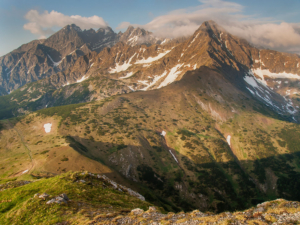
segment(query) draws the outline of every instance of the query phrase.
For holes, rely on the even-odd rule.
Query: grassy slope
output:
[[[87,173],[70,173],[70,172],[52,178],[36,180],[29,184],[13,188],[9,188],[0,192],[0,224],[53,224],[66,221],[76,224],[87,224],[94,217],[98,215],[110,213],[116,213],[121,214],[129,211],[134,208],[138,208],[147,209],[150,204],[131,196],[127,193],[116,190],[106,181],[91,176]],[[46,204],[46,201],[33,197],[37,193],[46,193],[50,195],[49,199],[63,193],[67,194],[70,200],[67,204],[60,205],[58,204]],[[79,182],[84,179],[85,183]]]
[[[296,190],[299,167],[297,134],[300,126],[279,120],[266,109],[229,85],[224,86],[223,79],[212,71],[205,70],[200,73],[194,72],[189,74],[186,79],[159,90],[148,92],[138,92],[124,96],[119,96],[86,104],[49,108],[27,116],[13,126],[18,130],[22,130],[26,144],[32,150],[33,160],[37,162],[30,172],[37,175],[49,172],[60,173],[70,169],[77,170],[86,169],[89,164],[83,161],[88,158],[94,163],[105,164],[113,171],[117,171],[129,179],[138,181],[144,185],[137,188],[149,201],[157,202],[169,210],[190,210],[196,207],[205,210],[233,210],[248,207],[261,201],[279,196],[292,199],[300,199]],[[13,158],[18,146],[22,147],[19,139],[9,145],[9,138],[17,136],[5,125],[6,129],[2,130],[1,143],[7,143],[2,145],[0,150],[8,164],[0,171],[3,178],[13,173],[23,171]],[[52,122],[52,130],[48,135],[43,132],[43,124]],[[227,134],[232,136],[231,149],[226,142]],[[169,149],[176,155],[179,165],[174,160]],[[168,131],[164,139],[160,134],[162,130]],[[269,116],[263,115],[254,110],[259,109]],[[25,157],[26,153],[25,148],[19,152]],[[79,155],[76,159],[71,156],[76,153]],[[153,190],[155,194],[150,192],[149,188]],[[290,191],[285,193],[284,188]]]

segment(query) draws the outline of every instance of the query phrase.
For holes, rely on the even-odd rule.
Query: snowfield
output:
[[[58,62],[56,62],[53,60],[49,54],[47,54],[47,55],[52,62],[54,67],[57,67],[62,61],[62,60]]]
[[[229,134],[226,139],[227,142],[229,146],[231,146],[230,139],[231,141],[231,136]]]
[[[177,65],[172,68],[167,76],[163,82],[159,85],[158,89],[162,87],[167,86],[169,84],[174,82],[180,73],[182,71],[178,71],[178,69],[184,64],[179,64]]]
[[[252,72],[256,74],[262,78],[263,81],[264,79],[264,75],[266,75],[270,77],[275,79],[276,78],[284,78],[295,79],[299,79],[300,81],[300,76],[296,74],[288,73],[284,72],[278,73],[273,73],[269,71],[271,70],[265,69],[255,68],[257,69],[252,69]]]
[[[120,65],[118,64],[120,63],[116,63],[116,68],[114,69],[111,68],[109,72],[110,73],[116,73],[127,70],[132,64],[130,64],[131,61],[136,54],[136,53],[127,61],[129,62],[124,62],[124,64]]]
[[[147,86],[139,90],[145,91],[149,89],[149,88],[153,86],[163,77],[167,74],[167,71],[165,71],[162,75],[158,76],[159,75],[155,75],[153,81],[148,84],[148,81],[137,81],[144,84],[145,85]]]
[[[88,76],[87,78],[85,74],[81,79],[77,80],[77,83],[80,83],[88,78]]]
[[[158,60],[163,57],[171,51],[172,50],[168,50],[159,54],[155,57],[150,57],[146,59],[142,59],[135,62],[135,64],[141,64],[150,63],[155,61]]]
[[[130,72],[125,75],[127,76],[121,77],[119,78],[121,79],[125,79],[130,77],[135,73],[132,72]]]
[[[244,79],[248,84],[255,88],[258,88],[259,87],[257,83],[253,77],[249,76],[245,76]]]
[[[44,128],[46,133],[49,133],[51,131],[52,123],[46,123],[48,124],[44,124]]]

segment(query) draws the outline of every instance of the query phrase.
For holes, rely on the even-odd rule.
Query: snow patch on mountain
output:
[[[283,97],[286,101],[286,107],[285,105],[286,110],[289,114],[293,114],[297,113],[297,111],[294,107],[293,103],[291,99],[287,99],[284,95]]]
[[[196,54],[194,55],[189,59],[195,58],[194,57],[198,54]]]
[[[99,45],[94,45],[92,49],[93,50],[94,50],[98,49],[104,46],[107,47],[107,46],[110,47],[113,45],[114,41],[109,41],[105,43],[100,45],[98,44]],[[103,43],[102,41],[101,43]]]
[[[142,59],[135,62],[135,64],[141,64],[150,63],[158,60],[163,57],[171,51],[172,50],[168,50],[159,54],[155,57],[150,57],[146,59]]]
[[[246,87],[249,92],[253,95],[255,95],[255,94],[250,88]]]
[[[27,72],[28,74],[30,70],[34,67],[36,66],[31,66],[28,70]]]
[[[230,147],[231,145],[230,140],[231,142],[231,136],[229,134],[226,139],[227,142]]]
[[[134,45],[137,41],[139,37],[137,36],[135,36],[131,38],[126,42],[129,43],[132,45]]]
[[[258,85],[254,78],[250,76],[245,76],[244,79],[248,84],[255,88],[258,88]]]
[[[120,77],[120,79],[125,79],[131,77],[134,73],[133,72],[129,72],[128,74],[127,72],[127,75],[123,77]]]
[[[129,89],[133,91],[135,91],[133,87],[132,86],[128,86]]]
[[[229,50],[227,46],[227,41],[225,41],[225,47],[228,53],[232,56],[233,56],[231,52]]]
[[[148,84],[148,81],[137,81],[144,84],[145,85],[147,86],[139,90],[145,91],[149,89],[149,88],[153,86],[163,77],[167,74],[167,71],[165,71],[162,75],[158,76],[160,75],[155,75],[153,81]]]
[[[272,92],[272,88],[271,90],[264,82],[260,80],[255,77],[254,76],[250,70],[248,73],[249,74],[245,76],[244,79],[254,90],[252,90],[248,87],[246,87],[249,92],[253,95],[259,98],[267,105],[272,107],[277,110],[277,112],[281,114],[282,110],[272,101],[272,97],[270,92]]]
[[[166,43],[170,40],[167,39],[164,39],[161,43],[161,45]]]
[[[199,33],[198,33],[191,42],[188,47],[189,48],[196,39],[198,37]]]
[[[165,86],[175,81],[178,76],[179,75],[181,71],[179,71],[179,68],[184,64],[178,64],[172,68],[167,76],[164,81],[160,84],[158,88],[164,87]]]
[[[76,81],[78,83],[80,83],[88,78],[85,74],[84,76]]]
[[[51,131],[52,123],[46,123],[48,124],[44,124],[44,128],[46,133],[52,132]]]
[[[287,79],[285,78],[292,79],[299,79],[300,81],[300,76],[296,74],[288,73],[284,72],[278,73],[273,73],[269,71],[271,70],[267,69],[263,69],[257,68],[256,69],[252,69],[252,72],[256,74],[265,81],[264,79],[264,75],[268,76],[274,79],[279,78],[283,78]]]
[[[62,60],[58,62],[56,62],[53,60],[49,54],[47,54],[47,55],[52,62],[54,67],[57,67],[62,61]]]
[[[23,174],[27,173],[29,170],[27,170],[29,169],[25,170],[21,173]]]
[[[21,57],[12,69],[8,72],[7,73],[8,76],[15,68],[20,62],[20,60],[23,58]]]
[[[268,95],[265,95],[265,97],[261,96],[257,90],[256,92],[255,92],[258,97],[262,99],[266,104],[267,102],[267,105],[274,106],[273,102],[271,101]]]
[[[68,81],[67,83],[62,85],[62,87],[64,87],[68,85],[70,85],[70,83]]]
[[[127,70],[132,64],[130,63],[133,58],[136,54],[136,53],[127,61],[129,62],[125,62],[121,65],[118,63],[116,63],[116,68],[114,69],[110,68],[109,73],[116,73]]]
[[[178,161],[174,154],[173,154],[171,150],[169,150],[170,154],[173,156],[174,160],[178,163]]]

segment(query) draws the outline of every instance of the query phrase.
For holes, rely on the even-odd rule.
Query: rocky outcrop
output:
[[[165,39],[161,38],[155,37],[152,32],[147,31],[138,27],[136,28],[132,27],[134,26],[129,26],[127,30],[123,33],[121,33],[117,36],[119,36],[119,41],[131,46],[139,45],[144,44],[148,46],[152,45],[153,44],[160,44]]]
[[[273,225],[282,224],[288,224],[297,223],[300,219],[300,203],[288,201],[281,199],[269,202],[265,202],[245,211],[229,212],[225,212],[220,214],[204,213],[197,210],[185,213],[186,212],[177,213],[169,212],[168,214],[164,214],[158,211],[156,207],[151,207],[146,211],[138,208],[133,210],[127,215],[119,215],[110,217],[109,215],[94,218],[93,222],[99,224],[104,224],[108,223],[115,224],[174,224],[183,225],[190,224],[188,225],[209,224],[275,224]]]
[[[54,203],[59,204],[67,204],[68,201],[70,201],[67,195],[63,193],[56,197],[51,199],[52,200],[47,201],[46,204],[50,204]]]

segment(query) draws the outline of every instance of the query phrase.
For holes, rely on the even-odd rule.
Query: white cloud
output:
[[[300,41],[300,24],[294,24],[282,22],[278,23],[270,18],[256,18],[253,16],[245,15],[243,11],[244,7],[240,4],[232,2],[220,0],[199,0],[200,4],[199,6],[172,11],[166,15],[158,16],[148,23],[144,25],[132,24],[134,26],[138,26],[147,30],[153,31],[156,35],[170,38],[185,35],[192,35],[195,31],[204,21],[213,20],[223,27],[229,32],[235,35],[242,37],[256,45],[281,51],[295,51],[296,48],[299,49]],[[124,22],[119,25],[117,29],[122,29],[130,24],[129,22]]]
[[[120,30],[126,28],[130,25],[130,22],[123,22],[121,23],[120,23],[116,29]]]
[[[47,10],[42,13],[40,13],[36,10],[31,10],[26,13],[25,17],[29,22],[22,27],[27,30],[34,34],[41,35],[41,37],[45,37],[53,33],[54,33],[53,28],[56,27],[63,27],[69,24],[75,24],[83,29],[98,28],[105,28],[108,24],[101,17],[95,16],[88,17],[84,17],[77,15],[68,16],[53,10],[49,13]]]

